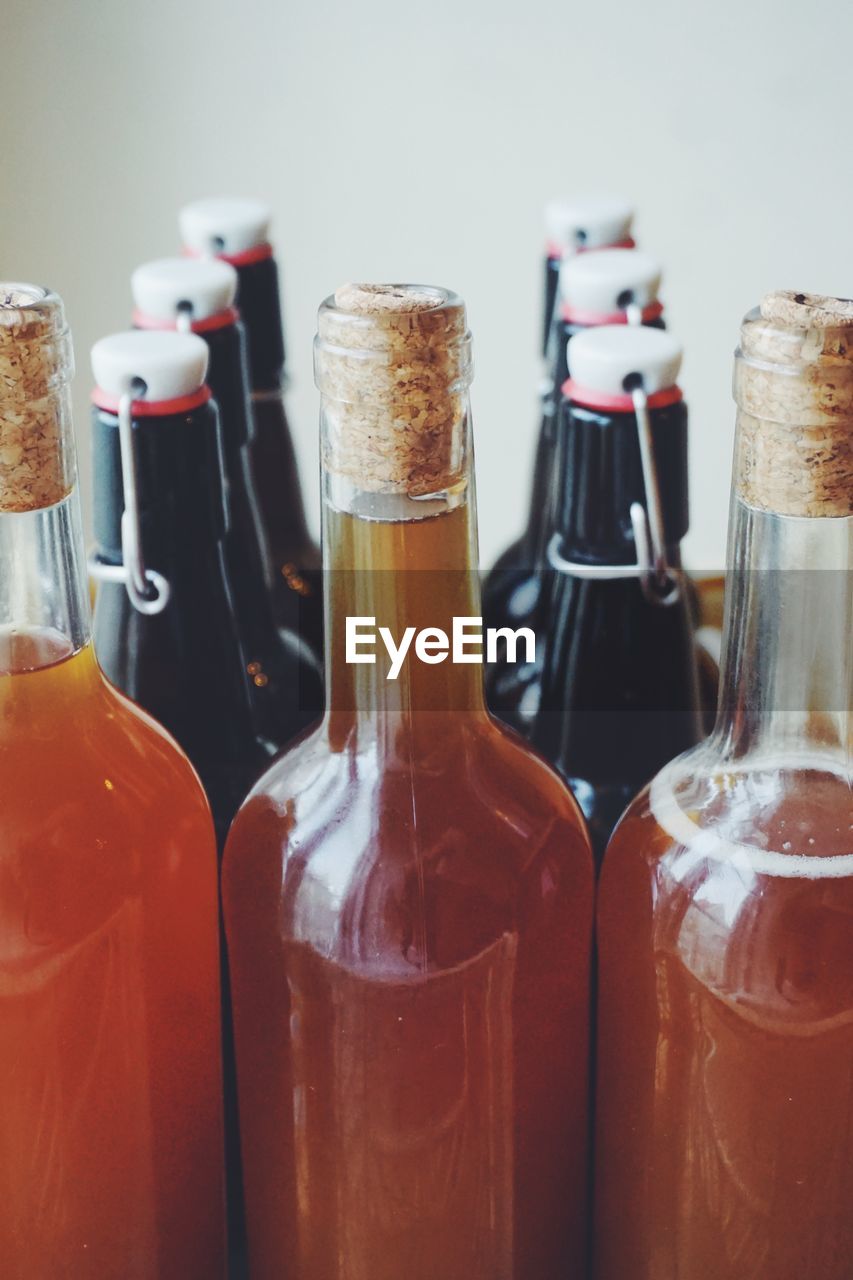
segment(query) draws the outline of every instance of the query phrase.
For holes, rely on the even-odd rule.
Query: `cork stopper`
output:
[[[772,292],[744,321],[735,366],[735,396],[739,409],[734,483],[741,498],[750,505],[783,515],[810,518],[849,516],[853,511],[853,301],[789,291]]]
[[[75,468],[69,389],[73,368],[72,347],[61,298],[45,289],[28,284],[0,283],[0,512],[27,512],[48,507],[64,499],[74,486]]]
[[[315,342],[315,380],[323,396],[324,421],[323,462],[327,471],[368,492],[421,497],[453,488],[464,480],[467,465],[465,453],[467,392],[471,379],[471,344],[463,301],[447,290],[421,285],[346,284],[321,305]]]

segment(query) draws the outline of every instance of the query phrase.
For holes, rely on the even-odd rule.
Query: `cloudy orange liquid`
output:
[[[712,839],[679,840],[644,806],[621,826],[605,859],[600,902],[601,985],[597,1167],[597,1280],[848,1280],[853,1272],[853,801],[846,780],[814,771],[787,787],[780,800],[766,790],[767,849],[724,846]]]
[[[370,522],[331,512],[329,534],[337,563],[356,569],[333,580],[331,713],[325,727],[274,764],[236,819],[225,854],[223,888],[232,982],[252,1280],[581,1280],[584,1275],[588,1110],[587,1087],[589,964],[593,875],[588,843],[574,805],[557,776],[482,710],[479,667],[410,663],[394,687],[373,667],[343,664],[343,616],[373,614],[399,638],[403,625],[451,627],[450,616],[475,614],[466,571],[468,513],[461,509],[424,521]]]
[[[0,1269],[5,1280],[203,1280],[223,1275],[224,1249],[215,859],[210,818],[189,766],[163,732],[105,683],[89,646],[70,657],[56,635],[7,635],[0,640],[0,1055]]]

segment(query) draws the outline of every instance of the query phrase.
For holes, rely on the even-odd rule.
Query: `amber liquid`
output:
[[[761,788],[766,849],[721,843],[664,797],[640,802],[615,835],[605,860],[600,893],[601,1002],[598,1045],[599,1079],[596,1280],[848,1280],[853,1273],[853,805],[848,779],[814,769],[782,780],[770,775]],[[741,782],[727,779],[729,812]]]
[[[5,1280],[204,1280],[224,1274],[224,1238],[215,853],[209,813],[190,767],[161,729],[104,682],[89,645],[71,657],[57,634],[0,636],[0,1271]]]
[[[582,1280],[586,1213],[588,994],[593,872],[586,838],[570,795],[546,765],[488,717],[482,707],[482,667],[408,661],[397,683],[385,681],[383,666],[344,664],[344,615],[371,615],[399,636],[403,625],[449,627],[451,614],[477,614],[467,562],[468,514],[462,509],[419,521],[373,522],[331,512],[327,528],[334,565],[330,587],[330,707],[324,727],[277,761],[255,789],[235,822],[226,850],[223,889],[232,978],[251,1272],[257,1280]]]

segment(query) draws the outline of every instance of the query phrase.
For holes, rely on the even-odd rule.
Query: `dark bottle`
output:
[[[277,617],[282,625],[299,633],[322,661],[322,595],[320,550],[309,534],[300,486],[296,456],[284,406],[285,352],[277,265],[269,239],[270,208],[261,201],[225,198],[200,200],[183,207],[179,217],[184,246],[190,255],[217,256],[235,267],[238,277],[237,300],[247,337],[252,413],[255,429],[249,444],[251,475],[275,569],[274,586]]]
[[[558,293],[560,268],[563,261],[588,251],[609,248],[633,248],[635,243],[631,235],[634,211],[631,205],[622,200],[606,197],[591,197],[574,199],[553,199],[545,205],[546,244],[545,277],[542,337],[542,355],[547,355],[551,327]]]
[[[687,411],[676,383],[682,348],[670,335],[643,328],[608,326],[574,336],[568,353],[572,372],[560,410],[559,485],[546,607],[549,627],[537,638],[544,651],[540,704],[531,738],[571,785],[589,823],[595,852],[600,857],[618,817],[652,774],[674,756],[699,741],[701,732],[695,640],[678,545],[688,530]]]
[[[484,611],[487,626],[541,629],[542,592],[546,573],[546,548],[553,531],[554,488],[559,406],[564,382],[568,375],[568,339],[585,329],[608,324],[641,324],[663,328],[662,305],[658,298],[662,271],[656,260],[638,250],[618,248],[574,256],[561,264],[559,301],[555,311],[549,347],[550,370],[548,395],[543,396],[539,452],[541,461],[527,533],[527,548],[524,561],[503,567],[500,560],[489,576]],[[507,662],[503,652],[487,672],[486,685],[489,707],[501,720],[528,735],[538,707],[542,652],[538,645],[534,662]]]
[[[262,734],[277,747],[287,743],[318,717],[322,702],[320,669],[312,650],[295,631],[277,627],[273,598],[274,561],[264,531],[253,486],[250,455],[253,426],[248,393],[244,332],[234,305],[237,280],[234,268],[223,261],[179,258],[154,261],[138,268],[132,276],[135,326],[146,329],[189,328],[203,338],[209,351],[207,382],[218,406],[229,519],[225,539],[226,565],[233,595],[239,634]]]
[[[97,342],[91,354],[96,387],[93,397],[94,528],[97,547],[92,570],[98,581],[93,635],[98,659],[109,680],[171,731],[196,768],[208,794],[221,847],[233,815],[274,748],[259,733],[235,612],[225,549],[227,514],[222,480],[218,413],[204,380],[208,356],[206,344],[195,335],[134,332],[114,335]],[[132,456],[123,458],[119,410],[122,397],[131,393]],[[138,571],[140,558],[155,585],[148,591]],[[136,500],[126,501],[134,467]]]
[[[564,261],[580,253],[616,246],[630,248],[635,244],[630,234],[634,211],[628,203],[611,198],[599,197],[573,200],[555,199],[545,207],[546,241],[541,348],[543,368],[539,389],[540,402],[547,402],[553,382],[553,370],[548,370],[548,355],[552,325],[557,301],[560,267]],[[512,571],[529,567],[533,560],[542,508],[552,470],[553,435],[543,418],[535,452],[529,514],[524,532],[501,554],[483,583],[483,607],[485,618],[504,616],[504,599]]]
[[[91,568],[98,581],[93,636],[99,661],[110,681],[149,712],[174,735],[196,768],[210,800],[220,851],[236,810],[274,750],[260,734],[236,616],[225,545],[229,512],[225,499],[218,411],[204,380],[209,351],[201,338],[191,334],[135,332],[104,338],[93,347],[94,394],[93,441],[96,555]],[[241,1275],[244,1238],[236,1095],[227,967],[222,966],[226,1176],[231,1274]],[[127,410],[125,446],[121,413]]]

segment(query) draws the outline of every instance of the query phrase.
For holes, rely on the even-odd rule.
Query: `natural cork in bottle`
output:
[[[790,517],[845,517],[853,513],[853,300],[782,291],[770,294],[744,321],[736,364],[735,396],[740,410],[735,474],[738,493],[747,504]]]
[[[433,287],[410,285],[346,284],[321,307],[315,349],[316,379],[324,398],[325,423],[324,464],[328,471],[347,479],[364,491],[421,497],[453,488],[465,478],[465,400],[471,375],[470,344],[464,305],[453,293]]]
[[[67,386],[72,370],[70,341],[60,298],[37,286],[0,283],[0,512],[19,513],[45,508],[65,499],[74,485],[74,457]]]

